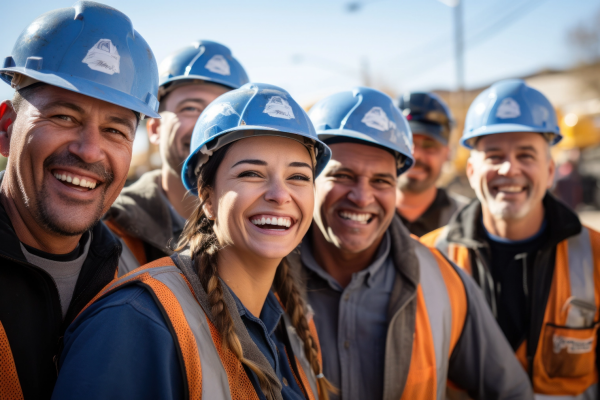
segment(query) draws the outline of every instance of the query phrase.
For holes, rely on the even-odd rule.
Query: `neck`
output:
[[[400,190],[397,191],[397,200],[396,205],[398,211],[402,217],[411,222],[412,222],[421,216],[435,200],[438,188],[434,185],[424,191],[419,193],[415,193],[406,191],[404,192]]]
[[[344,288],[351,282],[353,274],[361,271],[365,269],[372,263],[378,248],[383,239],[383,236],[379,238],[368,248],[360,252],[355,253],[343,250],[326,240],[318,226],[313,223],[312,230],[312,242],[313,256],[318,264]]]
[[[483,222],[486,230],[493,235],[513,241],[523,240],[534,236],[541,228],[544,218],[544,208],[541,203],[540,206],[533,209],[524,217],[519,219],[502,219],[491,214],[486,206],[482,206]]]
[[[180,216],[186,219],[189,219],[196,205],[196,197],[192,196],[187,196],[187,192],[181,180],[181,176],[171,169],[168,165],[164,164],[162,170],[162,187],[170,203]]]
[[[8,181],[5,176],[0,189],[0,202],[4,208],[10,220],[18,239],[23,243],[29,246],[48,253],[55,254],[67,254],[74,250],[81,239],[81,235],[71,236],[64,236],[49,232],[38,224],[26,207],[22,206],[23,213],[21,213],[13,195]]]
[[[257,257],[252,254],[237,254],[232,247],[226,247],[218,252],[218,269],[219,275],[227,284],[236,295],[242,303],[254,316],[259,317],[267,296],[272,287],[276,271],[282,259],[266,259]]]

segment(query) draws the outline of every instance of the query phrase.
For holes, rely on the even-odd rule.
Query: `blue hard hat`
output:
[[[103,4],[87,1],[80,1],[72,7],[53,10],[40,16],[23,31],[17,40],[10,56],[5,58],[3,68],[0,68],[0,78],[19,90],[20,83],[29,78],[121,106],[151,117],[159,117],[157,96],[158,88],[158,73],[157,64],[152,51],[141,35],[135,30],[129,18],[121,12]]]
[[[286,91],[276,86],[259,83],[248,83],[238,89],[225,93],[213,101],[200,116],[193,130],[191,142],[191,152],[183,165],[182,178],[185,188],[197,195],[197,177],[201,167],[215,151],[232,142],[249,137],[270,135],[289,138],[314,147],[315,165],[317,177],[331,158],[331,151],[319,138],[307,114]]]
[[[499,81],[478,95],[471,105],[466,116],[465,127],[460,143],[470,149],[474,148],[472,139],[479,137],[492,134],[512,132],[535,132],[540,133],[548,137],[551,145],[558,143],[562,138],[558,125],[555,111],[548,99],[539,91],[528,86],[523,80],[512,79]]]
[[[390,97],[384,93],[374,89],[363,87],[356,87],[351,90],[338,93],[325,98],[313,106],[309,111],[309,115],[314,124],[320,139],[327,143],[338,138],[347,138],[364,141],[391,151],[396,156],[397,164],[397,174],[399,175],[411,167],[414,161],[412,154],[412,134],[407,121]]]
[[[249,82],[246,72],[240,63],[233,57],[229,48],[221,44],[210,41],[196,41],[190,45],[175,52],[162,61],[159,68],[160,90],[158,96],[162,97],[173,83],[184,80],[198,80],[215,83],[234,89],[238,88]]]
[[[399,98],[399,107],[403,114],[407,119],[410,127],[413,134],[423,134],[447,146],[451,131],[454,125],[454,120],[451,111],[442,99],[434,93],[430,92],[410,92],[403,95]]]

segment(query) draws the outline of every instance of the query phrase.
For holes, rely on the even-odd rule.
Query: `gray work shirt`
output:
[[[345,400],[374,399],[382,399],[383,395],[385,348],[388,325],[388,305],[394,282],[396,272],[390,254],[391,240],[387,231],[373,263],[365,269],[352,275],[351,281],[345,289],[322,268],[318,265],[313,256],[309,236],[301,244],[301,262],[308,271],[307,292],[308,300],[315,313],[314,317],[320,340],[325,375],[340,391],[340,395],[331,397]]]
[[[35,255],[31,253],[20,243],[23,254],[28,262],[44,270],[51,276],[55,283],[57,288],[60,300],[63,320],[69,307],[80,272],[88,254],[90,245],[92,241],[90,232],[85,243],[83,251],[75,260],[69,261],[58,261],[52,260]]]

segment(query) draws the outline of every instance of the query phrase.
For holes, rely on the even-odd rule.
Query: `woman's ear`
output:
[[[213,191],[210,189],[205,189],[199,196],[200,204],[202,204],[203,212],[209,220],[215,220],[216,218],[215,212],[212,201],[213,195]]]

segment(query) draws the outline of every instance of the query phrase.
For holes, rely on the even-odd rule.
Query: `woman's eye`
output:
[[[260,177],[262,176],[255,171],[244,171],[238,175],[238,178],[251,177]]]
[[[308,181],[312,180],[308,177],[304,175],[298,174],[300,175],[294,175],[288,179],[294,180]]]

